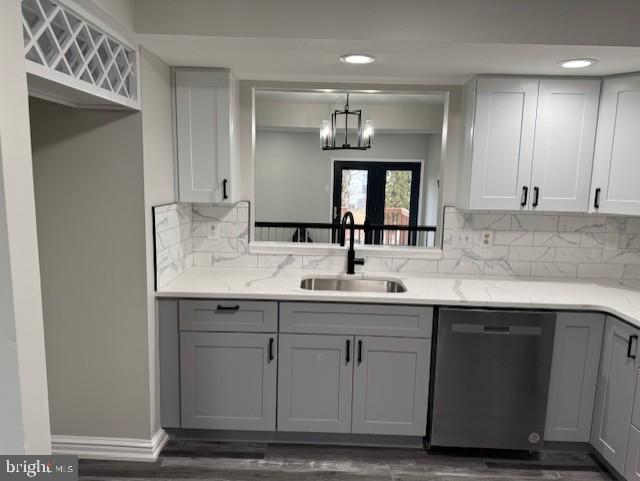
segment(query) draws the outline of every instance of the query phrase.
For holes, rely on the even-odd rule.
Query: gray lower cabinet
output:
[[[592,445],[609,464],[620,473],[624,473],[631,423],[638,364],[637,356],[638,352],[638,337],[639,331],[612,317],[607,316],[596,398],[591,439]]]
[[[276,358],[277,346],[277,334],[237,333],[181,332],[180,338],[181,410],[181,427],[190,428],[275,431],[277,366]]]
[[[379,434],[424,436],[426,432],[429,370],[429,341],[425,339],[410,339],[375,337],[357,337],[354,371],[352,421],[352,432],[363,434]]]
[[[632,425],[629,432],[628,447],[624,473],[624,478],[628,481],[640,481],[640,431],[636,427]]]
[[[279,338],[278,411],[278,431],[344,433],[351,432],[351,419],[353,360],[353,336],[348,336],[280,334]]]
[[[604,314],[594,313],[569,312],[557,314],[552,366],[550,377],[544,440],[548,441],[589,442],[600,358],[605,318]]]

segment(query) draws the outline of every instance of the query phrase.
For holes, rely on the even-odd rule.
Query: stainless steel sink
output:
[[[332,291],[376,292],[389,293],[399,293],[406,292],[406,287],[399,281],[391,279],[361,278],[353,278],[355,279],[341,277],[335,278],[313,277],[301,280],[300,288],[307,290]]]

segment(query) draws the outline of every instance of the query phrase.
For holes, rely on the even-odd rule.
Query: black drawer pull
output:
[[[534,196],[532,204],[533,207],[537,207],[538,206],[539,196],[539,187],[535,186],[533,190],[534,190]]]
[[[273,361],[274,359],[274,349],[273,351],[274,343],[274,338],[270,338],[269,341],[269,351],[268,356],[269,362]]]
[[[630,335],[628,340],[627,357],[632,359],[636,359],[636,354],[631,355],[631,351],[633,346],[634,341],[637,341],[638,337],[638,335],[633,334],[635,335]]]
[[[519,204],[523,207],[526,206],[528,197],[528,186],[523,186],[523,188],[521,200],[521,204]]]
[[[226,306],[218,305],[216,309],[216,311],[223,312],[235,312],[239,310],[240,308],[240,306],[239,305],[231,306]]]
[[[600,205],[600,198],[601,188],[597,188],[595,189],[594,200],[594,207],[595,209],[599,209]]]
[[[350,345],[351,343],[349,339],[347,339],[346,342],[345,350],[346,354],[345,355],[347,365],[349,363],[351,359],[351,355],[350,350],[351,349]]]
[[[357,359],[358,364],[361,364],[362,362],[362,350],[363,342],[364,341],[360,340],[358,342],[358,361]]]
[[[229,180],[225,179],[223,181],[223,199],[228,199],[227,187],[228,181]]]

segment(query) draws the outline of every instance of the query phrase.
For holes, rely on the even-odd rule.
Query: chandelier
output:
[[[362,118],[362,110],[349,110],[349,93],[347,93],[346,103],[343,110],[335,110],[332,114],[330,120],[323,120],[320,130],[320,138],[322,150],[365,150],[370,148],[374,133],[373,120],[366,120],[363,125]],[[355,144],[351,144],[348,130],[350,116],[356,119],[357,126]],[[338,129],[343,130],[343,140],[342,144],[336,144],[336,140]]]

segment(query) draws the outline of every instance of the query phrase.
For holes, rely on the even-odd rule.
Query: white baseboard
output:
[[[114,438],[52,435],[52,453],[57,454],[70,454],[79,456],[79,458],[92,459],[136,461],[154,462],[168,440],[168,435],[163,429],[159,429],[151,439]]]

